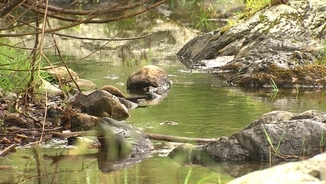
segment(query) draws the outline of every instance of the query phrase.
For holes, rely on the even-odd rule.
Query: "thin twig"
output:
[[[122,38],[96,38],[82,37],[74,36],[65,34],[57,33],[53,33],[54,35],[58,35],[60,36],[72,38],[77,39],[87,40],[102,41],[120,41],[131,40],[142,39],[147,37],[152,36],[152,34],[148,34],[143,36],[134,37]]]

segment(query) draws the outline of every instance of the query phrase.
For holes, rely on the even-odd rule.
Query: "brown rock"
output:
[[[82,113],[75,113],[71,118],[71,125],[70,130],[75,131],[83,131],[90,130],[94,128],[100,123],[101,119],[102,118],[100,118],[93,116]]]
[[[56,67],[48,69],[47,68],[47,72],[52,76],[58,80],[63,80],[67,82],[68,81],[72,81],[71,76],[75,79],[79,78],[77,73],[71,69],[70,69],[66,70],[68,69],[64,67]],[[69,70],[69,72],[67,71]]]
[[[106,85],[104,86],[100,89],[108,92],[115,96],[120,97],[125,97],[125,95],[117,88],[111,85]]]
[[[91,115],[101,117],[112,117],[110,118],[121,120],[119,119],[124,119],[130,116],[126,107],[122,104],[121,103],[117,97],[105,91],[101,90],[97,90],[88,95],[81,94],[81,93],[77,95],[73,104],[75,108],[79,108],[84,112]]]
[[[171,85],[171,81],[169,79],[167,74],[164,70],[159,67],[152,65],[147,65],[135,71],[131,74],[130,75],[127,80],[127,90],[131,91],[132,92],[148,92],[150,88],[150,87],[157,88],[169,89]]]

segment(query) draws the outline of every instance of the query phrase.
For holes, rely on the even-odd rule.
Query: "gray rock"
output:
[[[263,161],[268,161],[271,159],[280,159],[284,160],[291,159],[297,159],[306,157],[310,157],[321,152],[325,147],[326,141],[324,137],[326,134],[326,114],[322,112],[311,110],[313,111],[307,111],[300,114],[294,114],[283,111],[275,111],[265,114],[252,123],[250,125],[234,135],[233,136],[243,148],[249,150],[250,154],[250,160]]]
[[[282,111],[275,111],[265,114],[237,133],[227,138],[220,139],[217,141],[207,145],[202,149],[217,161],[227,161],[232,160],[239,161],[243,160],[258,161],[275,161],[308,158],[325,150],[326,140],[324,136],[326,133],[326,114],[319,111],[311,110],[298,114]]]
[[[218,162],[229,161],[242,161],[249,160],[250,156],[250,154],[249,150],[244,148],[238,143],[236,139],[225,137],[221,138],[217,141],[217,142],[209,144],[203,147],[203,150],[211,156],[214,160]]]
[[[210,72],[232,72],[231,77],[227,80],[233,84],[256,86],[262,86],[268,84],[275,73],[271,73],[271,67],[293,70],[296,66],[314,63],[316,59],[324,47],[323,40],[325,40],[326,26],[326,7],[324,0],[298,0],[289,2],[288,5],[282,4],[267,7],[249,17],[233,27],[227,27],[196,37],[187,43],[177,54],[180,61],[188,68],[196,68],[209,67]],[[324,85],[326,82],[318,73],[310,74],[311,81],[300,77],[301,74],[293,73],[279,77],[284,86],[291,85],[296,82],[306,85]],[[259,76],[262,72],[264,76]]]
[[[109,155],[114,159],[128,157],[131,155],[135,155],[150,151],[153,147],[151,142],[145,133],[138,129],[130,125],[114,120],[115,119],[105,117],[98,125],[97,129],[98,133],[98,140],[100,141],[102,150],[108,151]]]

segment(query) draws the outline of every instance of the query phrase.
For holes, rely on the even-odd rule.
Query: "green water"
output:
[[[225,182],[231,179],[229,176],[213,172],[206,168],[198,166],[186,167],[182,167],[172,160],[166,157],[154,156],[145,160],[138,164],[124,169],[108,173],[104,173],[99,170],[96,158],[89,156],[70,156],[61,160],[55,162],[50,159],[46,159],[45,155],[49,155],[53,156],[58,155],[67,155],[68,153],[67,149],[53,148],[29,148],[25,149],[18,149],[17,152],[0,160],[1,170],[1,174],[0,183],[49,183],[56,184],[69,183],[82,184],[118,183],[165,183],[176,183],[174,184],[183,183],[187,178],[191,181],[188,183],[196,183],[200,182],[207,183],[217,183],[221,181]],[[190,173],[189,177],[186,176]]]
[[[126,80],[131,72],[147,64],[153,64],[162,68],[168,73],[173,84],[166,98],[158,104],[144,108],[138,108],[130,111],[131,116],[125,122],[141,128],[147,132],[190,137],[217,138],[221,136],[229,136],[243,128],[264,113],[274,110],[285,110],[293,112],[300,112],[311,109],[326,111],[326,93],[322,91],[307,92],[303,89],[283,90],[276,93],[271,90],[252,90],[237,88],[225,83],[224,79],[215,74],[200,73],[196,71],[186,71],[184,66],[178,61],[174,54],[182,45],[168,45],[162,50],[149,49],[148,54],[149,61],[129,62],[116,61],[109,57],[97,59],[73,62],[74,58],[67,57],[68,66],[79,73],[80,77],[93,81],[100,87],[108,84],[116,86],[126,94]],[[161,152],[153,153],[151,157],[129,167],[109,173],[101,172],[98,168],[97,158],[93,156],[64,156],[57,162],[47,159],[46,155],[53,156],[68,155],[68,151],[75,151],[80,154],[75,148],[47,147],[17,149],[17,152],[0,159],[0,183],[21,183],[60,184],[64,183],[85,184],[135,184],[149,184],[166,183],[170,184],[191,183],[225,183],[233,178],[228,172],[234,170],[243,174],[251,171],[254,167],[259,169],[261,165],[254,163],[235,163],[231,164],[221,163],[214,164],[208,168],[196,165],[190,166],[181,166]],[[160,125],[166,121],[173,121],[178,125]],[[179,32],[179,38],[185,33],[178,29],[174,32]],[[246,165],[241,170],[237,169],[239,165]],[[87,150],[91,154],[97,150]],[[152,43],[153,48],[158,44]],[[159,32],[165,36],[167,34]]]
[[[168,73],[173,83],[167,97],[161,103],[145,108],[138,108],[130,111],[131,116],[125,122],[141,128],[147,132],[190,137],[212,137],[229,136],[243,128],[262,114],[274,110],[288,110],[294,112],[300,112],[310,109],[326,110],[325,92],[321,91],[313,92],[306,92],[302,89],[274,93],[270,90],[245,90],[228,85],[224,80],[214,74],[209,74],[185,71],[184,67],[175,59],[168,64],[155,63]],[[68,148],[30,148],[18,149],[16,153],[0,159],[0,166],[7,166],[1,170],[0,183],[88,183],[92,184],[109,183],[173,183],[177,184],[186,182],[191,183],[225,183],[233,178],[225,170],[230,170],[230,166],[226,167],[224,163],[217,163],[209,168],[198,166],[182,166],[160,152],[156,153],[141,162],[121,170],[108,173],[104,173],[99,170],[96,156],[71,156],[54,163],[43,155],[68,155]],[[86,62],[75,64],[71,67],[80,73],[82,77],[93,81],[100,86],[108,84],[115,85],[126,93],[125,84],[129,73],[143,65],[153,63],[142,63],[138,65],[112,64],[108,62]],[[249,172],[254,163],[249,164],[244,168],[238,172],[244,173]],[[176,125],[160,125],[165,121],[173,121],[179,123]],[[238,164],[236,162],[232,167],[236,168]],[[93,153],[97,150],[88,150]]]

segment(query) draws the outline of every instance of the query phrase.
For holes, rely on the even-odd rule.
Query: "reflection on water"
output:
[[[189,170],[191,170],[191,174],[189,178],[192,183],[197,183],[201,181],[206,181],[210,183],[218,183],[222,175],[213,172],[206,168],[196,166],[192,167],[182,167],[167,157],[162,157],[154,156],[142,162],[125,169],[114,171],[109,173],[105,172],[101,172],[98,168],[98,164],[96,154],[88,154],[84,156],[75,156],[73,155],[60,157],[59,155],[66,154],[68,153],[67,149],[57,148],[58,149],[47,148],[31,149],[20,149],[18,152],[0,160],[1,169],[1,174],[0,183],[39,183],[43,184],[48,183],[54,184],[71,183],[84,184],[89,183],[89,184],[112,183],[116,184],[123,183],[174,183],[184,183]],[[50,159],[49,155],[58,155]],[[54,160],[53,158],[57,158],[59,160]],[[6,169],[2,166],[7,166],[7,169]],[[229,180],[230,176],[226,179]]]
[[[230,86],[222,79],[214,75],[194,72],[184,72],[184,67],[177,60],[173,60],[168,64],[157,64],[168,73],[173,83],[167,97],[159,104],[145,108],[138,108],[130,111],[131,115],[125,122],[141,128],[147,132],[190,137],[213,137],[228,136],[238,131],[262,114],[274,110],[288,110],[294,112],[301,112],[309,109],[326,110],[326,94],[322,92],[307,92],[302,89],[291,91],[281,91],[275,94],[270,90],[246,90]],[[81,156],[72,156],[59,162],[46,159],[45,154],[49,156],[67,155],[67,149],[42,148],[38,149],[27,148],[25,149],[18,149],[17,153],[12,154],[0,160],[0,165],[9,167],[1,172],[0,183],[16,183],[24,181],[24,183],[142,183],[184,183],[189,173],[189,183],[197,183],[202,181],[208,183],[225,183],[233,178],[229,175],[237,176],[247,173],[253,168],[260,169],[267,166],[263,164],[247,163],[217,163],[209,167],[191,166],[181,166],[169,158],[159,153],[155,153],[149,158],[121,170],[105,173],[100,171],[97,157]],[[72,68],[81,73],[81,77],[92,80],[100,86],[108,84],[114,85],[126,93],[125,85],[128,75],[133,71],[146,63],[132,66],[112,64],[104,61],[100,63],[88,62],[75,64]],[[161,124],[166,121],[172,121],[178,124]],[[88,150],[94,153],[98,150]]]
[[[310,109],[326,111],[326,93],[322,91],[312,93],[299,89],[291,91],[282,91],[275,93],[270,90],[247,90],[230,86],[221,78],[213,74],[207,74],[194,71],[186,71],[184,66],[177,60],[174,54],[182,45],[173,45],[182,43],[176,39],[186,40],[180,34],[188,35],[185,29],[182,33],[170,24],[164,24],[165,27],[170,28],[170,32],[159,31],[159,26],[152,26],[155,36],[150,39],[159,39],[146,41],[138,45],[140,54],[145,49],[147,59],[128,62],[122,59],[114,60],[117,56],[107,50],[101,51],[107,53],[99,58],[91,61],[83,61],[67,64],[73,69],[79,73],[80,77],[93,81],[100,87],[106,85],[113,85],[126,93],[126,82],[129,74],[135,70],[147,64],[153,64],[161,67],[168,73],[173,83],[167,97],[159,104],[145,108],[138,108],[130,111],[131,116],[125,122],[141,128],[146,132],[191,137],[198,137],[217,138],[221,136],[229,136],[243,128],[262,114],[274,110],[286,110],[294,112],[300,112]],[[70,149],[62,148],[24,148],[0,160],[0,183],[88,183],[92,184],[109,183],[172,183],[179,184],[188,179],[188,183],[225,183],[233,178],[228,174],[239,176],[248,172],[250,168],[261,169],[263,165],[251,163],[216,163],[209,167],[191,166],[181,166],[169,158],[158,152],[139,163],[134,163],[129,167],[111,172],[100,172],[102,161],[93,155],[98,150],[87,150],[86,155],[72,156],[67,156]],[[168,34],[175,34],[173,39],[165,39]],[[176,122],[176,124],[161,124],[167,121]],[[56,163],[50,157],[62,159]],[[162,40],[163,45],[159,44]],[[141,42],[137,40],[133,42]]]

